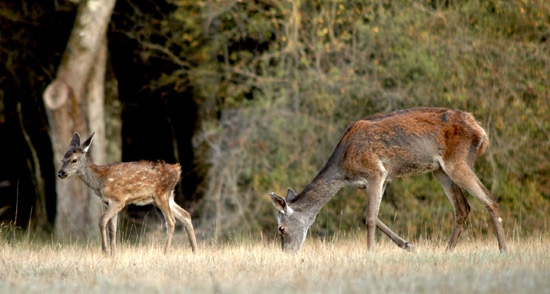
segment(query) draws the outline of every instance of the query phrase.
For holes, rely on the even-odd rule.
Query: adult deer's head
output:
[[[86,163],[86,159],[85,157],[93,140],[94,132],[81,146],[80,141],[80,137],[78,133],[75,133],[71,141],[67,151],[64,156],[62,160],[62,165],[58,173],[58,177],[62,179],[66,178],[74,174],[83,168]]]
[[[281,244],[283,251],[288,251],[295,252],[301,249],[305,240],[308,229],[313,221],[310,217],[297,210],[296,211],[289,205],[297,196],[295,192],[290,188],[288,188],[286,199],[284,199],[280,196],[272,192],[270,195],[273,205],[280,211],[277,217],[278,229],[281,239]]]

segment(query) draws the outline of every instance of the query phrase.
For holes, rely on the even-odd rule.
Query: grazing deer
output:
[[[106,227],[109,223],[109,237],[112,256],[116,254],[116,243],[117,213],[128,204],[143,205],[154,203],[162,212],[166,222],[167,238],[165,248],[165,253],[169,248],[174,232],[176,218],[182,222],[194,252],[197,248],[196,240],[190,214],[174,201],[174,188],[180,179],[181,169],[180,164],[167,164],[163,162],[154,162],[146,161],[134,162],[112,163],[104,165],[95,165],[86,155],[92,142],[94,133],[81,145],[79,133],[75,133],[70,143],[69,147],[62,160],[62,166],[58,173],[58,177],[63,179],[75,174],[100,197],[106,207],[99,221],[99,227],[101,235],[103,252],[107,253],[107,238]]]
[[[345,186],[354,186],[367,191],[368,197],[368,207],[366,213],[367,235],[367,248],[373,251],[375,243],[375,225],[399,246],[407,250],[415,250],[413,246],[398,236],[378,219],[380,203],[387,183],[395,179],[421,173],[432,172],[443,188],[454,209],[455,221],[447,249],[452,249],[456,244],[464,223],[470,211],[470,207],[460,188],[464,188],[484,205],[491,215],[501,252],[506,250],[503,228],[497,199],[479,180],[473,170],[474,161],[490,143],[487,136],[471,114],[462,111],[443,108],[415,108],[384,114],[377,114],[358,121],[349,126],[327,162],[311,183],[298,195],[289,188],[285,199],[271,192],[272,203],[279,211],[277,218],[279,232],[282,237],[282,250],[299,251],[303,245],[308,230],[320,210],[336,192]]]

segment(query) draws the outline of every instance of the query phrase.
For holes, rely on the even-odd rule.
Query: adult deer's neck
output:
[[[329,171],[323,169],[315,178],[311,183],[307,185],[304,189],[297,197],[295,201],[291,201],[291,205],[293,209],[301,211],[312,216],[316,215],[321,209],[341,188],[345,186],[344,182],[336,177]]]
[[[90,188],[95,191],[98,195],[102,184],[102,181],[97,171],[98,167],[98,166],[93,163],[87,156],[86,158],[86,163],[83,168],[79,170],[77,174],[82,181]]]

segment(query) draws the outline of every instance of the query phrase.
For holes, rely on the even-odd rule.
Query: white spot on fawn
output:
[[[113,182],[115,180],[112,178],[108,178],[108,181]]]
[[[502,218],[500,216],[498,219],[498,222],[502,223]]]

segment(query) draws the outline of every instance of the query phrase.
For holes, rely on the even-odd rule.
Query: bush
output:
[[[435,1],[376,1],[285,1],[257,2],[244,1],[196,2],[175,1],[176,11],[161,26],[162,33],[169,37],[163,46],[170,49],[186,66],[163,77],[158,83],[191,86],[202,107],[201,117],[202,125],[195,138],[200,164],[204,169],[204,195],[200,210],[203,230],[221,236],[229,232],[245,232],[255,234],[263,230],[274,231],[275,220],[268,193],[273,190],[282,194],[289,185],[298,191],[313,179],[333,150],[346,127],[353,121],[374,113],[418,106],[443,106],[471,111],[488,133],[492,144],[486,155],[477,161],[477,174],[500,200],[508,235],[547,229],[550,193],[550,123],[548,66],[550,19],[550,4],[546,1],[468,1],[458,4]],[[397,231],[412,236],[437,236],[451,232],[453,221],[451,207],[438,184],[430,175],[393,182],[386,190],[380,216]],[[321,212],[313,229],[318,234],[331,234],[338,230],[362,226],[366,204],[366,193],[353,189],[343,189]],[[491,231],[486,211],[476,203],[469,223],[475,232]]]

